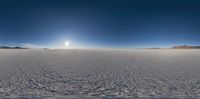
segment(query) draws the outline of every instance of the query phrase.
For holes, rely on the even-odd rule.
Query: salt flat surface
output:
[[[71,49],[65,50],[40,50],[22,49],[18,50],[0,49],[0,96],[3,97],[7,96],[12,97],[24,96],[28,97],[53,96],[82,96],[101,97],[104,99],[108,99],[104,97],[170,97],[186,98],[189,97],[200,97],[200,50],[189,50],[167,49],[140,49],[118,50],[102,50],[88,49],[78,50]],[[43,99],[55,99],[51,97]],[[54,98],[57,99],[64,99],[62,98]],[[18,99],[24,99],[23,97]]]

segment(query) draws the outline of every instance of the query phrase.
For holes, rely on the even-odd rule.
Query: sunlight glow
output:
[[[65,46],[69,46],[70,44],[70,42],[66,41],[65,44]]]

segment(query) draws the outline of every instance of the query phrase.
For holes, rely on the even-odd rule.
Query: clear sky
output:
[[[70,47],[79,48],[87,47],[88,48],[133,48],[156,47],[167,47],[175,45],[181,45],[185,44],[190,45],[200,45],[200,0],[0,0],[0,45],[19,45],[35,47],[64,47],[66,41],[70,42]]]

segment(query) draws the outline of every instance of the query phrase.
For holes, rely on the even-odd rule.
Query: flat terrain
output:
[[[0,49],[0,96],[49,96],[84,96],[105,97],[109,96],[114,97],[129,97],[127,96],[136,97],[200,97],[200,50],[189,49],[141,49],[119,50],[94,50],[85,50],[87,49],[79,50],[70,49],[66,50],[55,50],[11,49]]]

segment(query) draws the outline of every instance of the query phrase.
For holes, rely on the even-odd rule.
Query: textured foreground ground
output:
[[[25,49],[17,50],[4,50],[0,49],[0,96],[4,97],[5,96],[88,96],[103,97],[107,96],[122,97],[132,96],[133,97],[200,97],[200,50],[186,50],[152,49],[118,50],[47,50],[23,50]]]

